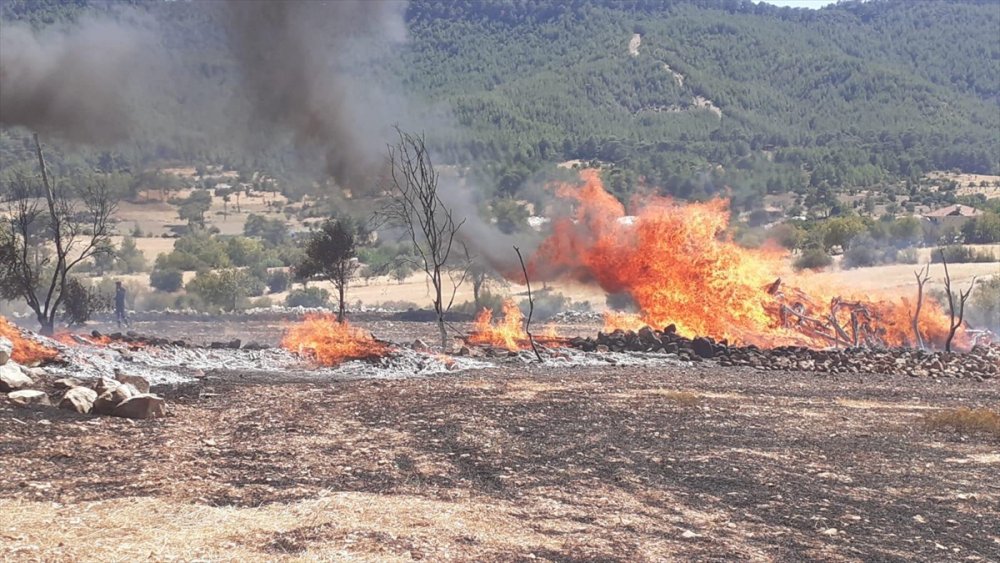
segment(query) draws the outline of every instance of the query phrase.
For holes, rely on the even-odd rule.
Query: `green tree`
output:
[[[313,233],[306,247],[305,258],[295,269],[295,276],[298,281],[315,280],[325,280],[333,283],[338,292],[338,308],[337,321],[343,323],[345,318],[346,298],[346,291],[359,266],[357,258],[357,229],[347,221],[330,219],[324,222],[320,229]]]

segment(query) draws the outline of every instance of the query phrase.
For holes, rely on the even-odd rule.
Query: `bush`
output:
[[[283,270],[276,270],[269,273],[267,280],[267,284],[268,288],[271,293],[279,293],[285,291],[289,286],[291,277],[287,271]]]
[[[806,250],[794,261],[793,266],[796,270],[810,269],[815,270],[822,269],[831,265],[833,261],[831,256],[821,249],[817,248]]]
[[[978,283],[970,298],[966,318],[971,327],[983,329],[988,329],[1000,333],[1000,274],[987,280],[983,280]]]
[[[906,248],[898,252],[896,256],[896,262],[902,264],[917,264],[919,260],[919,256],[916,248]]]
[[[568,310],[571,300],[560,293],[548,291],[550,292],[540,292],[533,296],[534,305],[533,320],[543,321],[548,319],[561,312]],[[527,298],[521,302],[520,307],[525,313],[529,310],[529,304]]]
[[[150,285],[155,289],[163,292],[172,293],[180,290],[183,284],[183,274],[179,269],[154,269],[150,275]]]
[[[978,250],[971,247],[959,245],[936,248],[931,254],[931,259],[932,263],[940,263],[942,260],[942,251],[948,263],[981,263],[997,261],[997,258],[991,250],[987,249]]]
[[[115,265],[118,273],[127,274],[143,272],[147,270],[147,262],[142,252],[138,250],[134,238],[130,236],[125,236],[118,250],[115,254]]]
[[[988,212],[967,222],[962,228],[965,243],[987,244],[1000,242],[1000,214],[996,213]]]
[[[263,283],[244,270],[234,269],[227,269],[216,272],[200,272],[186,287],[187,291],[201,297],[208,305],[228,311],[240,310],[246,307],[248,303],[248,296],[259,295],[263,292]]]
[[[307,288],[294,290],[289,293],[285,302],[286,306],[293,307],[304,307],[308,308],[327,307],[329,304],[330,293],[324,289],[315,287],[309,287]]]
[[[94,289],[84,286],[76,277],[70,277],[63,295],[62,305],[63,309],[62,319],[71,326],[85,324],[91,317],[93,313],[108,310],[110,301]]]

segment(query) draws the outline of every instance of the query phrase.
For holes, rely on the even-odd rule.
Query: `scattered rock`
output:
[[[23,407],[32,406],[50,406],[51,403],[47,394],[42,391],[25,389],[11,392],[7,395],[8,400],[14,405]]]
[[[60,401],[58,406],[63,409],[70,410],[82,414],[88,414],[92,412],[94,403],[98,396],[95,390],[82,386],[78,386],[67,390]]]
[[[709,359],[713,358],[715,354],[712,342],[705,338],[701,337],[697,337],[691,341],[691,346],[695,354],[702,358]]]
[[[112,413],[113,416],[135,419],[149,419],[162,417],[166,415],[166,405],[163,399],[153,394],[141,394],[129,398],[117,406]]]
[[[411,348],[417,351],[425,351],[429,350],[429,346],[425,342],[418,338],[419,339],[415,339],[411,345]]]
[[[108,415],[112,414],[119,405],[128,399],[134,396],[140,395],[139,391],[133,386],[127,383],[122,383],[116,387],[109,389],[97,397],[93,404],[93,413],[98,414]]]
[[[84,384],[81,380],[71,377],[64,378],[58,379],[53,382],[53,386],[58,389],[72,389],[72,388],[81,386]]]
[[[4,337],[0,337],[0,365],[5,365],[9,361],[11,356],[13,352],[13,343],[8,339]]]
[[[116,372],[115,378],[118,382],[131,385],[140,393],[148,393],[150,389],[150,383],[143,377],[125,374],[121,372]]]
[[[22,372],[18,364],[12,362],[8,362],[0,366],[0,391],[5,393],[15,391],[33,384],[33,380]]]
[[[106,377],[101,377],[93,384],[93,389],[97,394],[99,396],[103,394],[107,391],[116,388],[121,384],[117,381]]]

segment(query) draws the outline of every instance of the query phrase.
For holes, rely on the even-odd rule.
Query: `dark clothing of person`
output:
[[[116,320],[120,328],[120,326],[124,323],[127,327],[128,323],[125,310],[126,292],[124,287],[118,286],[115,293],[115,308]]]

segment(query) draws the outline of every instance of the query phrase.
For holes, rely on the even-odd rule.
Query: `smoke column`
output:
[[[131,128],[134,112],[132,85],[139,81],[140,56],[148,57],[151,33],[145,33],[138,27],[109,20],[86,19],[71,28],[47,28],[38,32],[24,25],[5,23],[0,38],[0,125],[9,126],[22,125],[44,134],[52,134],[73,142],[106,144],[124,138]]]
[[[256,120],[272,127],[292,131],[298,144],[320,148],[324,153],[327,172],[343,187],[357,191],[371,188],[375,171],[381,165],[393,123],[399,120],[400,107],[392,108],[380,101],[386,98],[349,68],[352,57],[369,46],[376,48],[404,41],[406,34],[404,15],[406,3],[365,0],[271,2],[256,0],[229,0],[223,4],[223,22],[251,104],[251,112]]]

